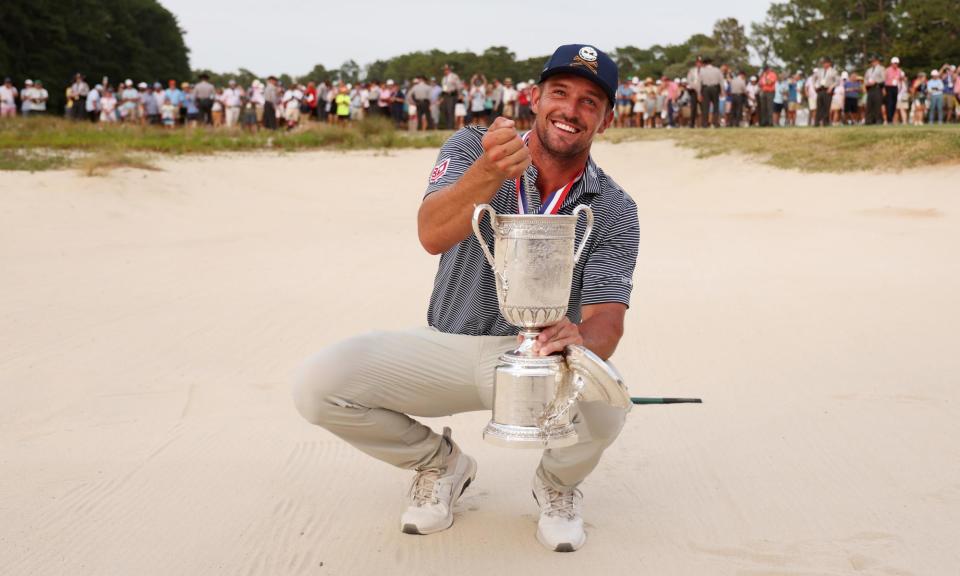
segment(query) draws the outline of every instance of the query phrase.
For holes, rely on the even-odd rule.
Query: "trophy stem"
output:
[[[532,357],[537,355],[532,348],[541,331],[540,329],[531,329],[529,330],[521,330],[520,334],[523,338],[523,340],[519,346],[513,353],[519,356],[523,356]]]

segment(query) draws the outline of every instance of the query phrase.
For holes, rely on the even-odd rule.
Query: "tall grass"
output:
[[[608,130],[604,138],[613,143],[638,140],[670,140],[682,147],[693,149],[702,158],[734,153],[742,154],[774,167],[810,172],[894,171],[924,166],[960,163],[960,125],[940,125],[936,126],[838,126],[827,128],[798,127],[794,128],[686,129],[667,130],[633,129]]]

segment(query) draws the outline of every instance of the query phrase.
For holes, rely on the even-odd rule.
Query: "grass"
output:
[[[395,130],[388,119],[377,118],[342,127],[316,123],[309,123],[294,131],[262,131],[255,133],[234,129],[211,129],[205,128],[166,130],[152,126],[111,125],[74,122],[52,118],[19,118],[0,122],[0,170],[38,170],[71,167],[79,167],[90,173],[101,173],[113,166],[143,167],[147,165],[141,156],[145,154],[177,155],[256,150],[272,150],[289,151],[322,149],[339,150],[377,150],[407,148],[438,148],[450,134],[441,132],[415,133]]]
[[[263,131],[252,133],[234,129],[188,129],[166,130],[155,127],[77,123],[51,117],[0,121],[0,170],[39,170],[78,167],[90,174],[101,174],[113,167],[123,166],[149,169],[143,154],[177,155],[256,150],[385,150],[407,148],[438,148],[451,133],[447,132],[413,133],[395,130],[389,120],[377,118],[342,127],[310,122],[295,131]],[[615,143],[636,141],[669,140],[679,146],[691,149],[701,158],[733,153],[741,154],[774,167],[810,172],[894,171],[925,166],[960,163],[960,125],[943,126],[839,127],[824,129],[802,128],[691,130],[610,129],[600,139]]]
[[[700,159],[732,153],[742,154],[774,167],[810,172],[896,171],[925,166],[960,163],[960,125],[938,126],[873,126],[818,128],[766,128],[690,130],[611,129],[603,136],[604,140],[616,143],[630,141],[669,140],[682,147],[695,150]]]
[[[103,176],[115,169],[122,168],[127,168],[153,171],[157,171],[161,169],[141,156],[133,155],[117,151],[102,151],[82,158],[75,165],[87,176]]]

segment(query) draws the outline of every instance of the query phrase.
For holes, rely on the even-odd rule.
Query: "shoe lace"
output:
[[[547,516],[559,516],[569,520],[574,519],[577,515],[576,501],[580,495],[579,490],[560,491],[546,485],[545,490],[547,497],[547,509],[545,512]]]
[[[437,503],[438,499],[436,496],[436,486],[441,477],[443,470],[436,468],[430,468],[418,472],[411,486],[410,492],[412,503],[417,506],[421,506],[430,503]]]

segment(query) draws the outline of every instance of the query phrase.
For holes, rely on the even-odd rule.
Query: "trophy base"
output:
[[[484,430],[483,437],[489,443],[503,447],[514,448],[560,448],[574,445],[579,441],[574,425],[569,424],[552,433],[548,436],[544,434],[540,428],[535,426],[522,426],[503,424],[490,421]]]

